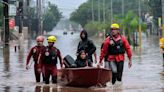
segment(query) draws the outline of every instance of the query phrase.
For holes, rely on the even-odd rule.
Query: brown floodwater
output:
[[[142,52],[138,49],[134,51],[133,52],[133,65],[131,69],[130,70],[127,66],[127,59],[125,60],[123,78],[123,84],[121,85],[116,85],[113,87],[109,86],[102,88],[93,87],[91,88],[83,88],[69,87],[58,85],[60,84],[54,85],[55,84],[46,85],[42,83],[35,83],[35,79],[33,69],[33,63],[31,62],[30,64],[31,66],[29,70],[25,70],[25,62],[28,51],[30,47],[34,46],[35,42],[34,40],[28,41],[25,40],[20,50],[17,50],[17,52],[15,52],[14,47],[17,43],[13,42],[12,41],[8,47],[2,47],[1,45],[0,52],[0,92],[164,92],[164,76],[162,62],[162,55],[158,44],[159,38],[157,37],[151,37],[147,38],[147,37],[143,35],[142,48]],[[77,45],[79,41],[79,33],[75,33],[75,34],[62,35],[62,34],[56,36],[58,37],[56,45],[60,50],[63,57],[67,55],[68,54],[75,58],[76,53]],[[99,55],[100,51],[100,47],[103,39],[97,38],[92,38],[97,47],[97,54]],[[47,45],[46,41],[44,45]]]

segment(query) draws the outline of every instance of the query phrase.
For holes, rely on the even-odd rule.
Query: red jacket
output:
[[[121,39],[122,39],[123,45],[127,54],[127,55],[130,60],[132,56],[132,52],[129,44],[126,38],[124,37],[126,36],[121,36],[119,34],[117,38],[115,38],[113,37],[114,40],[117,41]],[[100,63],[101,63],[104,57],[108,52],[108,47],[110,43],[110,39],[111,38],[107,37],[104,42],[104,44],[101,50],[100,57]],[[116,62],[124,61],[124,54],[119,54],[115,55],[108,55],[107,60],[110,61],[118,61]]]
[[[46,46],[35,46],[31,48],[28,54],[26,62],[26,65],[28,65],[30,60],[31,56],[33,56],[33,61],[34,59],[35,64],[40,63],[38,62],[39,54],[41,54],[45,47]]]

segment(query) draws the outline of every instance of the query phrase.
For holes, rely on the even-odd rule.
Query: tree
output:
[[[49,3],[49,5],[46,12],[43,16],[43,29],[47,31],[52,31],[52,30],[57,24],[60,20],[62,16],[58,9],[56,5],[52,4]]]
[[[91,13],[90,4],[89,3],[85,3],[83,4],[78,8],[80,9],[78,9],[74,12],[71,14],[70,20],[73,21],[74,21],[82,25],[83,26],[89,21],[91,21]]]
[[[84,2],[83,4],[79,6],[79,8],[72,13],[70,19],[72,21],[74,21],[82,25],[83,27],[88,23],[92,21],[92,0],[88,0],[85,4]],[[134,11],[132,12],[136,15],[138,15],[138,0],[124,0],[125,4],[124,2],[125,7],[124,12],[125,10],[124,14],[127,14],[129,10]],[[122,6],[122,0],[113,0],[113,15],[115,16],[123,16],[121,15],[122,9],[121,4]],[[111,0],[105,0],[105,11],[106,11],[105,15],[105,19],[108,23],[110,21],[111,17]],[[98,0],[93,0],[93,8],[95,21],[98,21]],[[143,14],[148,11],[148,7],[146,6],[148,6],[145,0],[142,0],[141,3],[142,14]],[[99,4],[100,8],[100,21],[98,22],[103,22],[102,17],[103,19],[103,2],[100,0]],[[123,17],[119,17],[121,18]],[[118,20],[120,20],[119,18]],[[116,21],[115,19],[114,21]]]

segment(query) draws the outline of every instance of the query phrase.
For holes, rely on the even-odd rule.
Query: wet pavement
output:
[[[126,61],[124,65],[125,66],[123,76],[123,81],[122,85],[115,85],[114,87],[108,86],[104,88],[84,88],[64,87],[59,85],[55,85],[51,84],[50,85],[46,85],[42,83],[35,83],[35,81],[33,69],[33,64],[31,61],[31,68],[28,70],[25,69],[25,62],[27,54],[28,51],[30,47],[34,46],[35,42],[34,40],[30,41],[25,41],[21,50],[17,50],[17,52],[15,52],[14,47],[15,42],[11,42],[10,46],[5,48],[0,48],[0,92],[164,92],[164,77],[162,63],[162,55],[159,48],[158,41],[158,37],[145,38],[147,37],[143,35],[142,49],[141,54],[139,48],[135,51],[133,51],[133,65],[131,69],[128,69],[127,65],[128,65]],[[50,33],[53,34],[57,35],[58,39],[57,38],[56,46],[61,50],[61,54],[65,56],[68,54],[75,58],[75,57],[77,46],[79,39],[79,33],[76,33],[72,35],[68,33],[68,35],[62,35],[62,33],[60,33],[56,34],[54,31]],[[100,52],[99,48],[103,39],[93,38],[93,40],[95,43],[97,47],[97,54],[101,53]],[[47,44],[45,41],[45,45]]]

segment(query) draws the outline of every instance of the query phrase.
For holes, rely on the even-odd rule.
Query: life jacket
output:
[[[112,36],[109,36],[110,43],[108,47],[108,55],[112,55],[123,54],[125,53],[125,49],[123,44],[122,37],[120,37],[122,38],[117,41],[114,40]],[[112,42],[112,43],[111,44],[111,42]]]
[[[53,47],[49,48],[50,47],[46,47],[46,51],[44,53],[44,60],[43,60],[45,64],[52,64],[56,65],[57,63],[57,52],[58,52],[57,48]]]

